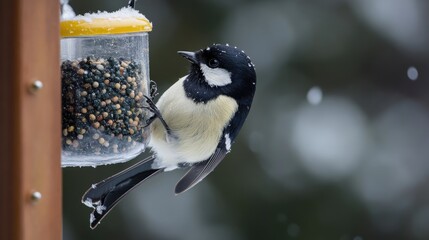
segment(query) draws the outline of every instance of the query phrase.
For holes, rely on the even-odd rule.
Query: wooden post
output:
[[[61,131],[61,104],[59,58],[59,0],[0,0],[0,7],[0,240],[60,240],[62,236],[62,193],[61,188],[62,184],[60,160],[61,147],[60,143]],[[44,85],[39,90],[37,84],[32,90],[32,84],[38,80]],[[41,193],[41,197],[36,192]]]

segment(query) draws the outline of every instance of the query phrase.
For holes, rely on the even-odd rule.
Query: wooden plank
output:
[[[61,132],[61,107],[59,61],[59,0],[15,0],[13,1],[0,1],[0,56],[0,177],[0,239],[33,240],[58,240],[62,238],[62,212],[61,208],[62,194],[61,188],[62,184],[60,160],[61,148],[60,142]],[[43,88],[35,92],[28,91],[34,80],[40,80],[43,84]],[[32,201],[32,193],[36,191],[40,192],[43,197],[38,201]]]

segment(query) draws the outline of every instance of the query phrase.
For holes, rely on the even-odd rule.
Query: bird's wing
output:
[[[193,187],[211,173],[216,167],[224,158],[228,151],[222,148],[217,148],[209,159],[195,164],[192,167],[177,184],[175,188],[175,193],[178,194],[183,192]]]

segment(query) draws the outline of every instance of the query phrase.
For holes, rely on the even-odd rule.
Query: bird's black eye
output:
[[[209,60],[208,65],[210,68],[217,68],[219,65],[219,60],[218,60],[214,58],[213,58]]]

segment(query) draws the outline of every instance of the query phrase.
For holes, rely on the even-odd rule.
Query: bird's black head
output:
[[[195,52],[189,52],[179,51],[178,53],[187,59],[192,63],[191,69],[189,75],[184,84],[187,95],[195,101],[200,102],[206,102],[222,94],[232,97],[238,101],[252,101],[256,85],[256,76],[253,64],[248,56],[242,51],[234,47],[227,45],[216,44]]]

